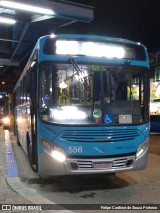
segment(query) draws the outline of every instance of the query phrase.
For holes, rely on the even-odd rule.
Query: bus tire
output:
[[[17,131],[16,136],[17,134],[17,145],[20,146],[21,146],[20,142],[19,141],[18,130],[15,131]]]

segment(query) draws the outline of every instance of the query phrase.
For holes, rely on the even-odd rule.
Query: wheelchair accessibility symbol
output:
[[[113,123],[113,115],[111,114],[104,114],[104,123],[106,124]]]

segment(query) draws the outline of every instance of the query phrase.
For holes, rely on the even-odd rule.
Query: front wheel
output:
[[[19,139],[17,127],[16,130],[17,134],[16,132],[17,138],[17,145],[20,146],[21,146]]]

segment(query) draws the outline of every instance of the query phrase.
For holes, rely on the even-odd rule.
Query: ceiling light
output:
[[[13,19],[2,17],[0,17],[0,23],[13,24],[14,24],[17,22]]]
[[[50,36],[51,38],[55,38],[56,36],[53,32]]]
[[[31,63],[31,67],[33,67],[35,65],[36,61],[34,61]]]
[[[20,3],[18,3],[10,1],[6,1],[2,0],[1,2],[0,0],[0,5],[8,8],[12,8],[22,10],[28,11],[36,13],[44,14],[48,15],[52,15],[55,13],[52,10],[43,8],[41,7],[34,6]]]

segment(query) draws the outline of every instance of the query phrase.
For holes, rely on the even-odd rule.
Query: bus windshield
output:
[[[120,66],[114,65],[90,64],[86,63],[77,63],[74,59],[66,63],[62,63],[44,62],[40,64],[40,84],[39,112],[40,118],[44,121],[62,124],[96,124],[105,125],[138,124],[146,122],[148,118],[146,115],[148,113],[145,107],[146,96],[144,88],[147,83],[145,75],[147,75],[147,69],[145,72],[143,68],[130,66],[128,63]]]

